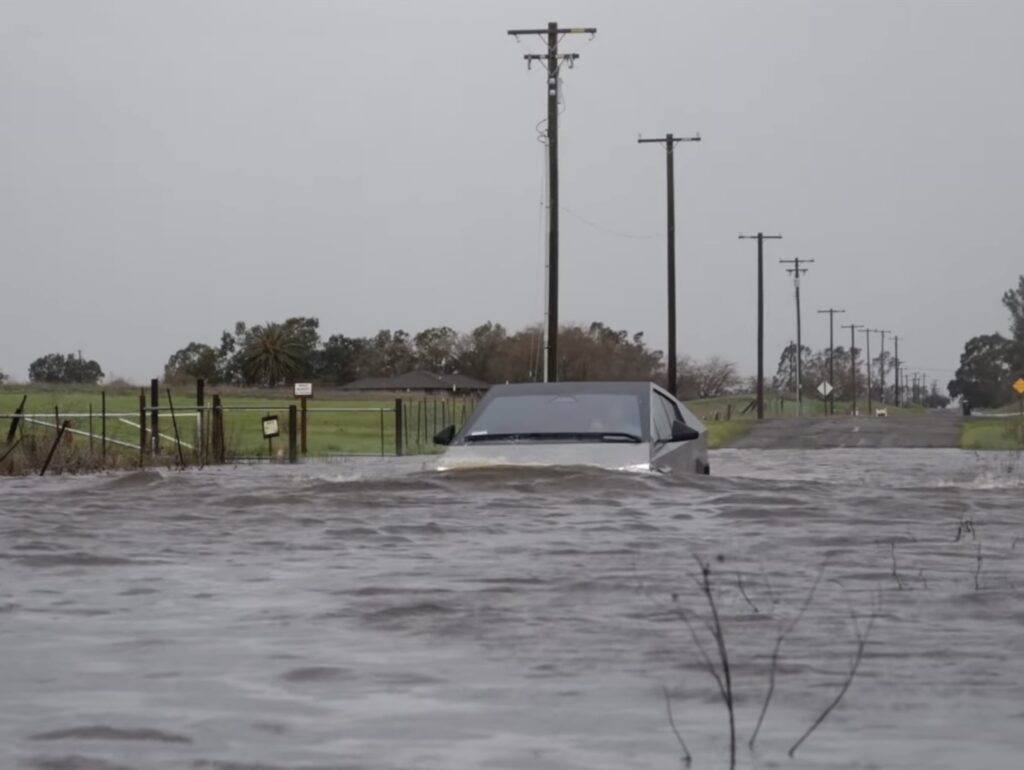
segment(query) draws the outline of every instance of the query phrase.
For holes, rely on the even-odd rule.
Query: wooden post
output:
[[[91,460],[94,448],[93,419],[93,408],[90,400],[89,406],[88,427],[89,437],[89,446],[90,458]]]
[[[403,406],[401,397],[395,400],[395,452],[396,456],[403,456]]]
[[[106,395],[105,390],[101,392],[101,456],[105,467],[106,462]]]
[[[12,421],[8,431],[6,443],[10,443],[14,440],[20,421],[20,416],[23,412],[25,404],[27,399],[27,395],[24,395],[18,407],[15,411],[15,416]]]
[[[294,464],[298,462],[297,441],[297,408],[295,404],[289,404],[288,447],[288,453],[289,463]],[[303,452],[305,452],[305,397],[302,397],[303,411],[302,417],[303,421]]]
[[[41,469],[39,475],[43,476],[47,470],[65,431],[69,427],[70,421],[65,420],[59,428],[53,444]]]
[[[301,412],[301,454],[306,455],[308,451],[307,440],[307,396],[300,396]]]
[[[224,425],[223,412],[220,395],[215,394],[212,398],[212,423],[211,427],[212,439],[213,458],[214,462],[221,464],[225,462],[226,451],[225,446]]]
[[[158,379],[154,378],[151,381],[151,430],[152,452],[155,455],[160,453],[159,416],[159,384]]]
[[[174,430],[175,440],[177,447],[181,470],[186,467],[178,428],[170,390],[169,387],[166,391],[169,407],[172,419],[172,425]]]
[[[206,421],[204,409],[205,405],[205,380],[201,378],[197,378],[196,383],[196,403],[198,419],[198,425],[195,449],[196,461],[201,465],[205,464],[205,451],[206,445],[205,441],[206,425]]]
[[[140,388],[139,401],[139,419],[140,441],[140,455],[139,462],[140,468],[144,467],[144,460],[147,442],[146,423],[146,416],[145,393],[144,389]]]

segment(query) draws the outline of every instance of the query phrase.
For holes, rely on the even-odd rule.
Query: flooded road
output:
[[[1024,739],[1024,464],[1017,455],[937,450],[834,450],[816,452],[725,450],[712,453],[713,476],[681,480],[578,469],[437,474],[420,458],[353,460],[331,464],[0,480],[0,768],[95,770],[206,768],[213,770],[305,770],[333,768],[680,768],[683,751],[668,721],[666,695],[696,768],[728,768],[728,714],[684,618],[717,664],[697,558],[706,562],[729,657],[741,767],[870,768],[1019,768]],[[786,752],[837,696],[871,615],[873,622],[862,661],[844,699],[790,759]],[[781,629],[797,621],[780,647],[774,693],[753,751],[747,746],[769,687],[772,652]]]

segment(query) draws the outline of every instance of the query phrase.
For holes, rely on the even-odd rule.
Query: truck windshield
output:
[[[500,396],[493,399],[468,427],[466,438],[470,440],[488,435],[559,434],[591,434],[614,433],[640,437],[644,436],[640,398],[635,394],[589,393],[549,395],[531,394]]]

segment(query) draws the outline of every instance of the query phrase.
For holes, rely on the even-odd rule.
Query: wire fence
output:
[[[26,395],[15,408],[0,401],[0,473],[27,472],[42,466],[46,455],[56,455],[54,470],[85,470],[92,468],[162,465],[202,465],[228,462],[269,460],[288,461],[345,456],[425,454],[440,450],[433,443],[434,433],[451,424],[460,429],[479,400],[472,394],[418,395],[318,403],[304,398],[282,399],[227,398],[215,394],[207,399],[201,388],[197,399],[175,398],[169,389],[158,399],[155,389],[147,402],[145,390],[136,396],[121,394],[109,396],[104,390],[91,395],[87,404],[77,398],[68,410],[56,404],[50,411],[30,410]]]

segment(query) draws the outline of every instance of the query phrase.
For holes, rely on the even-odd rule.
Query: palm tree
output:
[[[278,323],[253,326],[248,332],[241,353],[241,365],[246,381],[273,386],[294,376],[306,363],[304,349],[291,327]]]

